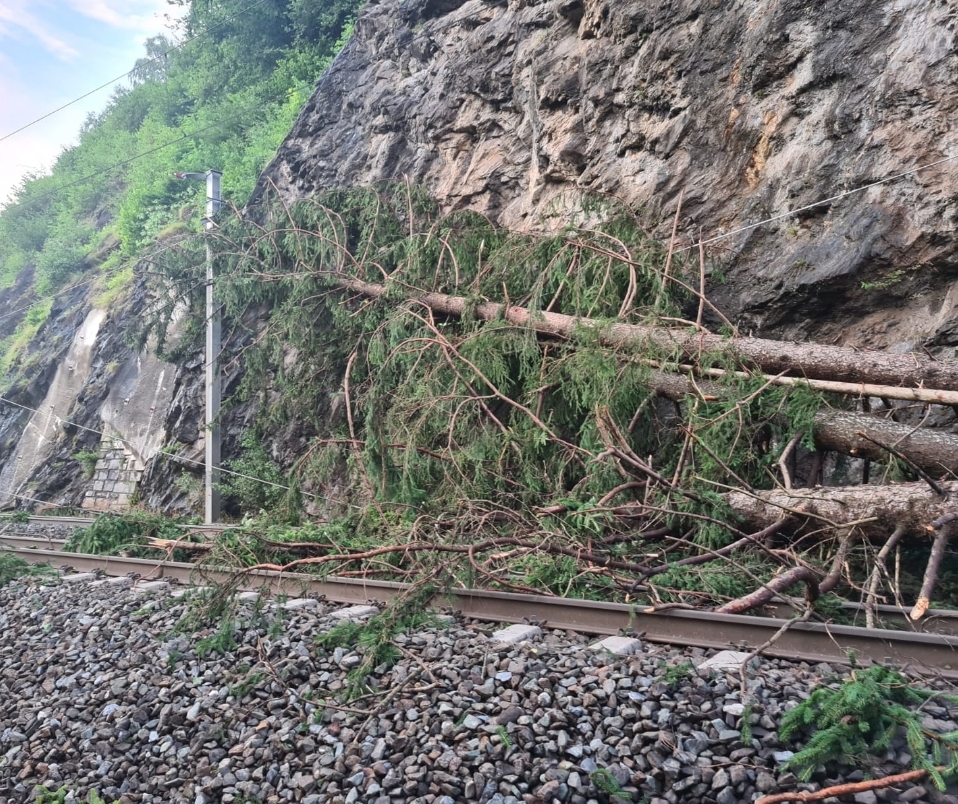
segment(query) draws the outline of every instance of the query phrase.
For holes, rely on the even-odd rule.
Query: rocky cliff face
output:
[[[274,184],[286,198],[304,197],[322,188],[405,178],[425,186],[449,208],[477,208],[510,227],[536,228],[582,194],[612,195],[639,209],[666,240],[681,196],[678,234],[683,247],[704,236],[712,278],[709,294],[744,328],[777,335],[897,349],[958,344],[958,159],[885,182],[899,174],[957,154],[958,9],[943,0],[855,0],[817,5],[797,0],[512,0],[503,4],[472,0],[384,0],[366,7],[354,37],[327,72],[260,185]]]
[[[958,9],[943,0],[855,0],[817,5],[791,0],[508,0],[383,0],[366,6],[353,38],[328,71],[259,185],[257,196],[272,185],[289,201],[326,188],[405,178],[428,189],[448,209],[472,208],[518,230],[560,225],[586,195],[614,196],[638,211],[658,235],[667,240],[678,208],[678,247],[696,264],[695,241],[705,238],[711,298],[744,329],[779,336],[905,350],[925,346],[953,356],[958,340],[958,157],[958,113]],[[191,504],[187,478],[200,476],[198,465],[170,462],[158,452],[164,445],[195,461],[202,457],[201,354],[177,368],[131,352],[122,335],[149,302],[138,294],[125,309],[110,311],[86,357],[88,375],[56,415],[75,424],[60,424],[38,465],[16,468],[10,463],[28,447],[28,411],[10,404],[0,409],[0,470],[8,474],[1,491],[61,503],[108,507],[131,480],[148,506],[183,510]],[[40,409],[58,371],[68,371],[68,350],[90,309],[75,293],[61,300],[32,353],[46,355],[6,397],[27,408]],[[224,458],[236,457],[242,430],[254,411],[242,403],[224,410]],[[301,444],[293,430],[275,434],[273,453],[283,465]],[[102,452],[93,478],[84,476],[75,455]],[[0,305],[19,311],[22,286],[0,293]],[[9,335],[21,314],[0,321],[0,338]],[[227,397],[239,378],[235,365],[226,381]]]
[[[95,510],[124,509],[138,496],[137,487],[147,465],[155,461],[166,441],[176,443],[181,414],[172,401],[193,385],[191,378],[200,372],[194,367],[178,367],[165,363],[148,351],[132,351],[125,336],[152,302],[140,281],[131,298],[107,311],[90,306],[87,285],[57,297],[51,314],[36,335],[24,360],[19,380],[3,398],[0,419],[0,507],[43,507],[45,504]],[[27,309],[22,295],[11,292],[9,299],[0,297],[0,304],[10,309],[9,315]],[[191,395],[190,414],[202,420],[202,406]],[[195,427],[190,445],[198,440],[202,454],[201,434]],[[170,501],[167,492],[150,501],[159,504]],[[187,503],[181,492],[176,499],[180,508]]]

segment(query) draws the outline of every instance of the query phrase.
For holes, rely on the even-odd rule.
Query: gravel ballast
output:
[[[747,701],[742,698],[738,671],[695,670],[712,652],[645,645],[630,656],[589,648],[597,639],[542,627],[532,641],[506,644],[492,638],[494,627],[453,618],[396,638],[402,656],[392,668],[379,667],[368,680],[370,694],[348,702],[343,694],[362,655],[344,648],[316,648],[315,637],[341,621],[342,606],[319,600],[260,600],[249,594],[236,611],[235,648],[222,654],[213,649],[223,638],[214,628],[183,634],[176,627],[189,605],[189,595],[167,584],[120,579],[52,578],[19,580],[0,590],[0,802],[35,801],[38,786],[66,790],[66,801],[84,801],[91,790],[107,801],[192,804],[273,802],[398,804],[402,802],[519,804],[627,802],[736,804],[784,790],[812,791],[834,783],[865,779],[865,769],[824,767],[805,785],[782,766],[798,746],[781,744],[776,732],[781,716],[821,684],[839,684],[844,669],[767,660],[748,672]],[[917,784],[855,795],[858,804],[882,801],[957,802],[958,797]],[[934,700],[923,707],[926,727],[939,731],[955,730],[958,713]],[[896,743],[881,771],[898,772],[910,762],[902,742]],[[751,718],[751,741],[742,741],[742,717]]]

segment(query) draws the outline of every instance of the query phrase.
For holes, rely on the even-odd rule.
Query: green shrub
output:
[[[167,517],[140,511],[123,515],[101,515],[88,527],[76,530],[64,547],[65,551],[102,555],[115,555],[122,554],[134,557],[163,556],[165,552],[145,547],[150,538],[185,539],[190,534],[182,524]]]
[[[917,688],[897,670],[879,665],[865,669],[854,669],[838,690],[822,686],[814,690],[810,697],[783,717],[780,729],[781,740],[788,740],[807,727],[813,730],[811,740],[786,764],[797,771],[800,779],[807,781],[818,765],[833,760],[859,766],[883,758],[897,735],[904,733],[912,760],[912,768],[925,770],[939,790],[945,790],[945,777],[958,773],[958,731],[942,734],[930,732],[922,726],[922,714],[916,707],[938,693]],[[952,703],[958,701],[958,696],[943,696]]]
[[[88,479],[94,476],[96,467],[100,457],[99,451],[81,451],[73,454],[73,458],[80,463],[85,475]]]
[[[48,566],[32,564],[6,550],[0,550],[0,587],[5,586],[11,582],[22,577],[47,574],[52,571]]]

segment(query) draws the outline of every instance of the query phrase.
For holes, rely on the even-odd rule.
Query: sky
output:
[[[170,34],[171,20],[165,15],[174,15],[182,8],[168,5],[166,0],[0,0],[0,138],[133,68],[137,59],[145,55],[143,44],[146,38],[160,33]],[[0,205],[26,174],[47,171],[63,148],[75,143],[87,114],[104,110],[112,92],[108,87],[19,133],[0,141]],[[118,84],[129,84],[124,78]]]

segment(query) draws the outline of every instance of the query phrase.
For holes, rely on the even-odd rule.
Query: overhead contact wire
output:
[[[677,254],[704,246],[788,217],[837,201],[858,193],[957,159],[958,155],[953,155],[908,170],[835,195],[795,209],[775,215],[757,222],[729,231],[675,250]]]

